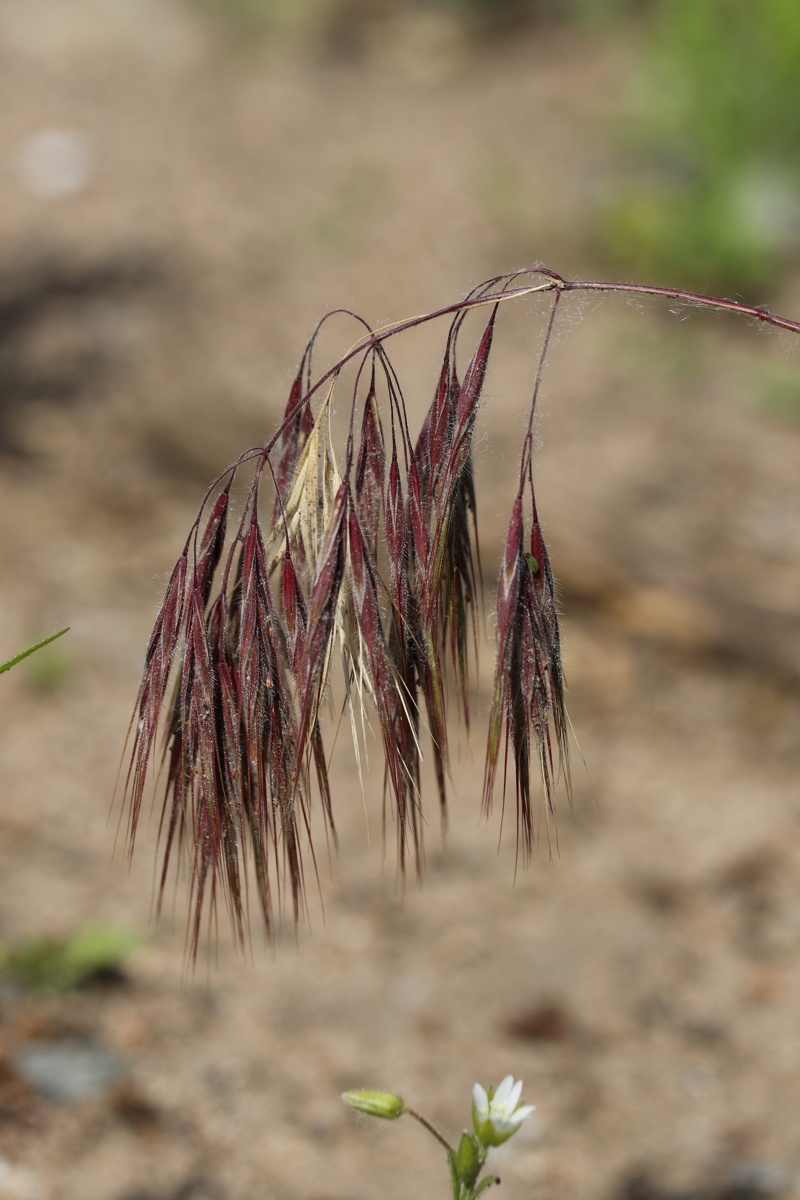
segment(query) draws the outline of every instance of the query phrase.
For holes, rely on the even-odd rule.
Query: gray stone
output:
[[[43,1097],[66,1104],[79,1102],[99,1097],[127,1074],[127,1065],[113,1054],[88,1041],[65,1041],[32,1044],[20,1050],[13,1056],[14,1066],[27,1083]]]

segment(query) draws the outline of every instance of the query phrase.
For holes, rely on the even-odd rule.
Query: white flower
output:
[[[536,1107],[520,1103],[523,1084],[521,1080],[515,1082],[512,1075],[507,1075],[496,1088],[490,1087],[488,1092],[478,1083],[474,1084],[472,1114],[475,1133],[481,1143],[487,1147],[499,1146],[510,1138],[518,1129],[522,1121],[529,1117]]]

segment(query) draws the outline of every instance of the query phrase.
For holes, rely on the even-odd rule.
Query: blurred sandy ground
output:
[[[3,677],[0,693],[0,937],[7,942],[114,922],[148,931],[121,987],[60,998],[0,990],[0,1195],[111,1200],[442,1195],[447,1173],[417,1129],[356,1122],[336,1098],[346,1086],[395,1087],[454,1134],[467,1119],[471,1082],[521,1074],[538,1115],[503,1155],[504,1196],[633,1196],[689,1186],[708,1196],[796,1191],[798,1082],[798,795],[800,527],[798,427],[761,413],[749,399],[762,370],[797,376],[796,345],[722,320],[676,321],[655,305],[573,304],[553,348],[540,422],[539,499],[564,597],[567,666],[579,746],[575,808],[559,815],[560,856],[549,864],[545,846],[513,886],[513,838],[478,822],[481,740],[460,754],[448,847],[443,854],[432,813],[426,887],[410,883],[401,906],[390,856],[381,864],[378,768],[367,785],[371,845],[351,761],[342,746],[335,771],[343,847],[329,869],[321,849],[325,918],[311,893],[312,929],[271,957],[255,935],[252,964],[236,959],[223,931],[215,963],[184,980],[180,912],[154,932],[148,928],[153,826],[128,875],[106,818],[142,654],[160,592],[207,481],[245,445],[262,442],[280,408],[307,331],[327,308],[351,305],[376,323],[448,303],[485,276],[541,259],[566,275],[605,271],[584,252],[595,190],[608,162],[607,122],[624,106],[625,47],[551,25],[477,42],[443,9],[307,13],[280,30],[242,37],[199,9],[165,0],[4,0],[0,5],[0,658],[65,623],[73,628],[51,657]],[[478,464],[484,567],[491,587],[543,314],[528,304],[507,314],[485,405]],[[72,1106],[46,1101],[19,1075],[21,1049],[76,1038],[114,1053],[130,1070],[122,1086]],[[434,336],[397,348],[413,415],[423,412],[437,367]]]

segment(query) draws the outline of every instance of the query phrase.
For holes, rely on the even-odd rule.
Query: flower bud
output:
[[[486,1152],[474,1135],[463,1132],[455,1157],[455,1165],[459,1178],[465,1187],[471,1191],[474,1187],[486,1158]]]
[[[363,1113],[384,1119],[397,1119],[405,1112],[404,1100],[399,1096],[389,1092],[365,1089],[359,1089],[342,1093],[341,1099],[351,1107]]]

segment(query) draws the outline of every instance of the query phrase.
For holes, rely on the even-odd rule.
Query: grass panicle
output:
[[[161,796],[159,907],[173,870],[185,862],[191,895],[187,945],[193,956],[220,900],[227,908],[237,939],[245,945],[251,907],[260,910],[268,936],[285,909],[298,921],[305,912],[306,865],[316,870],[311,835],[313,801],[320,805],[329,839],[337,841],[325,741],[347,714],[359,767],[366,728],[374,724],[384,759],[384,812],[394,816],[399,870],[422,869],[424,827],[421,762],[423,749],[431,747],[442,821],[447,815],[448,711],[452,699],[470,728],[469,643],[478,644],[477,606],[482,586],[473,457],[474,434],[501,308],[515,297],[538,295],[551,301],[520,454],[519,478],[500,567],[495,608],[496,658],[489,708],[481,807],[488,816],[500,783],[504,802],[510,765],[513,771],[518,856],[526,862],[542,824],[550,838],[558,781],[570,788],[568,730],[555,583],[534,493],[532,422],[559,306],[570,291],[612,291],[740,313],[758,322],[800,333],[800,324],[748,305],[677,290],[600,282],[570,282],[542,267],[492,279],[455,304],[375,331],[357,316],[359,339],[332,367],[314,371],[313,357],[322,321],[306,346],[276,433],[265,445],[246,451],[210,486],[168,583],[147,648],[129,739],[126,791],[131,852],[150,775],[160,772]],[[443,361],[421,429],[413,440],[401,385],[387,352],[389,340],[427,322],[449,318]],[[489,317],[469,355],[464,350],[466,316],[481,307]],[[350,415],[340,467],[333,430],[334,409]],[[352,374],[355,381],[343,407],[340,392]],[[338,658],[343,665],[340,685],[331,669]],[[542,797],[541,822],[534,812],[535,795]]]

